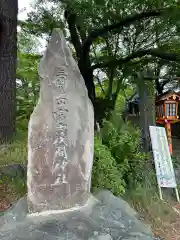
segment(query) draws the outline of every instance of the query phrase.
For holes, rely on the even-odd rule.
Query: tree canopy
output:
[[[116,74],[121,71],[125,70],[127,65],[132,64],[139,67],[139,62],[143,63],[156,62],[162,58],[161,65],[166,65],[170,61],[179,62],[179,45],[178,47],[179,37],[180,21],[178,18],[179,10],[179,5],[174,1],[167,1],[155,0],[150,1],[132,0],[127,2],[120,0],[98,0],[94,1],[80,0],[65,0],[59,1],[55,0],[45,1],[38,0],[34,6],[34,11],[30,13],[26,22],[20,22],[21,26],[29,32],[39,36],[45,35],[48,40],[53,28],[57,27],[62,29],[67,39],[72,45],[74,49],[80,70],[84,78],[90,96],[92,100],[95,98],[94,80],[96,69],[101,69],[101,71],[107,74],[107,78],[112,75],[110,80],[117,79]],[[113,74],[108,73],[110,70]]]

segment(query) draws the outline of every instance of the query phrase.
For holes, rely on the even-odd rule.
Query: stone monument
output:
[[[50,210],[61,210],[84,205],[89,197],[91,181],[91,173],[93,161],[94,123],[94,118],[93,107],[89,99],[86,87],[77,65],[71,54],[61,31],[55,29],[53,33],[44,56],[40,62],[39,68],[40,86],[40,93],[39,100],[30,118],[29,124],[28,141],[28,171],[27,175],[28,197],[29,212],[38,212]]]

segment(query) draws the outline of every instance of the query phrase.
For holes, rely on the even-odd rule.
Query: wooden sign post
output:
[[[166,132],[164,127],[149,126],[149,130],[150,128],[150,133],[152,145],[152,147],[154,159],[156,171],[157,180],[158,184],[160,198],[161,200],[163,199],[162,192],[162,188],[174,188],[175,190],[177,201],[180,202],[179,195],[176,182],[175,175],[172,162],[171,156],[169,148],[168,143]]]

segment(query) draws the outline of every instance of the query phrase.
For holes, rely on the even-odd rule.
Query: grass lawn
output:
[[[0,166],[13,163],[25,163],[25,162],[27,158],[27,133],[22,133],[18,135],[14,138],[14,140],[11,144],[3,145],[0,146]]]

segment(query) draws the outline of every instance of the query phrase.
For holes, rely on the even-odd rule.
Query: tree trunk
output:
[[[67,21],[70,33],[71,39],[71,41],[75,49],[76,53],[76,57],[78,62],[78,66],[81,73],[83,77],[88,91],[88,95],[94,106],[95,94],[95,87],[93,79],[93,70],[91,69],[90,52],[90,46],[86,46],[88,47],[84,49],[82,49],[82,45],[81,40],[83,40],[82,38],[80,41],[80,36],[78,32],[79,27],[76,25],[76,21],[77,17],[75,13],[74,13],[68,3],[64,14],[65,18]],[[82,33],[81,31],[81,35],[82,37]]]
[[[95,97],[96,99],[95,88],[93,76],[93,72],[92,71],[88,69],[89,70],[84,71],[83,67],[79,67],[82,75],[84,79],[86,87],[87,87],[88,95],[90,99],[92,102],[92,103],[94,107]]]
[[[151,148],[151,143],[149,130],[149,126],[153,126],[156,125],[155,120],[155,86],[154,81],[146,81],[143,79],[139,79],[138,81],[138,85],[140,101],[139,105],[140,113],[140,124],[141,134],[142,146],[142,150],[145,152],[149,152]]]
[[[109,80],[108,89],[107,94],[107,98],[111,100],[113,96],[113,84],[115,73],[116,68],[112,67],[109,67],[108,70],[108,75],[107,73]]]
[[[16,70],[17,48],[17,21],[18,5],[17,0],[1,0],[0,3],[0,45],[0,104],[0,141],[9,140],[13,135],[15,131],[15,125],[16,103]]]
[[[156,90],[159,95],[163,93],[163,88],[160,82],[159,83],[159,79],[156,79],[155,82],[156,86]]]

